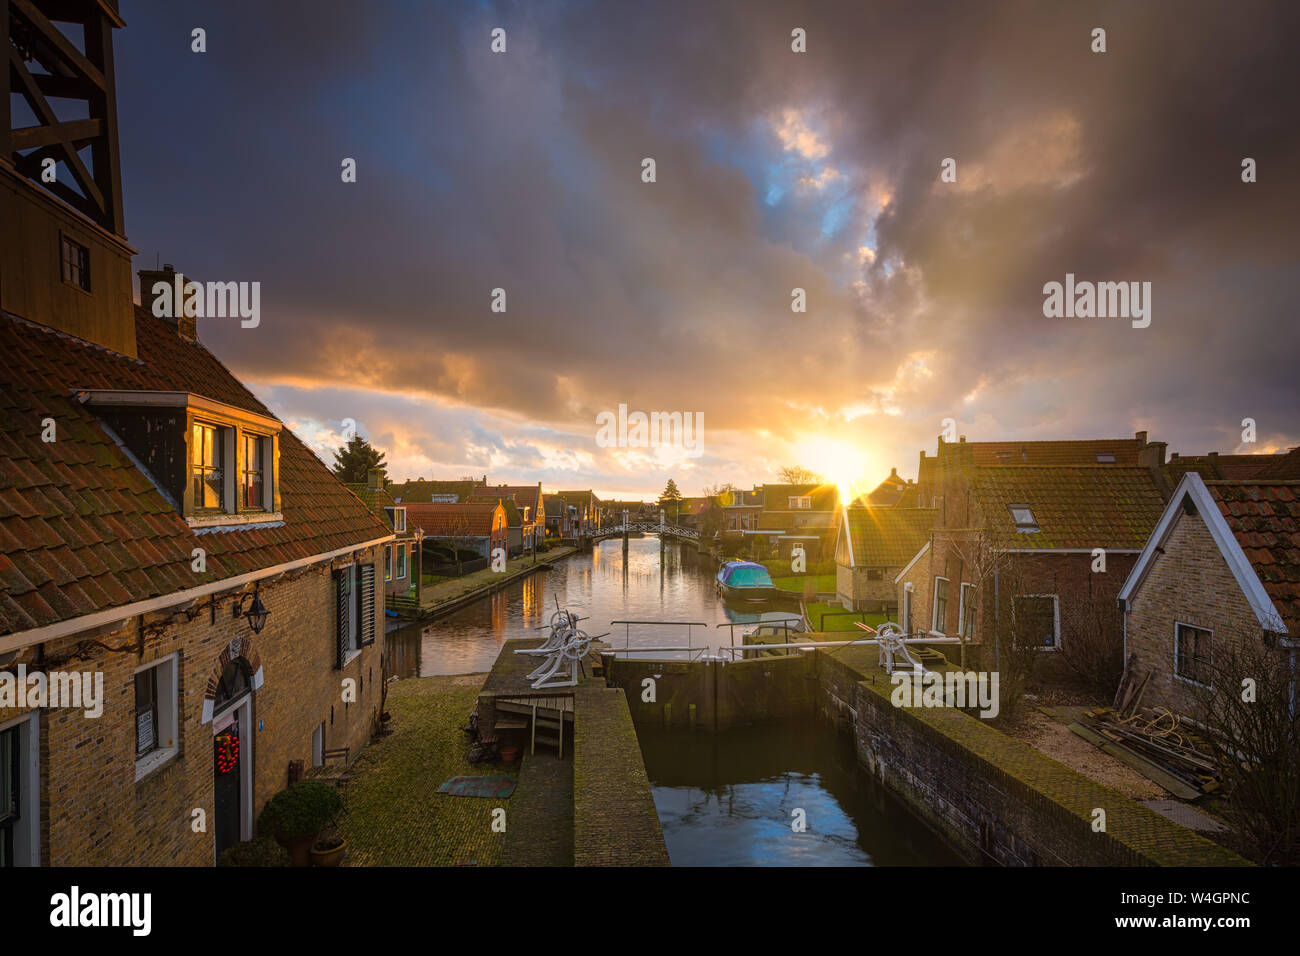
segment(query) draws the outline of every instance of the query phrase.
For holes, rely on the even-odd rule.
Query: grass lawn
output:
[[[827,602],[808,602],[807,607],[807,615],[814,630],[830,632],[839,631],[849,631],[858,634],[864,633],[854,626],[853,621],[863,621],[874,628],[890,619],[885,614],[858,612],[852,616],[841,613],[826,619],[826,627],[821,626],[824,613],[844,612],[844,609],[835,604]]]
[[[506,834],[492,831],[492,812],[495,807],[509,808],[510,800],[456,796],[436,792],[440,784],[454,776],[505,775],[517,772],[499,765],[471,765],[467,759],[469,739],[460,729],[467,724],[485,674],[400,680],[390,685],[387,702],[395,732],[369,745],[353,763],[345,795],[347,811],[341,827],[348,845],[346,865],[414,866],[491,865],[499,863]]]
[[[820,575],[803,575],[774,577],[773,582],[777,588],[797,594],[802,595],[807,582],[811,581],[815,590],[820,593],[833,593],[836,589],[836,574],[822,574]]]

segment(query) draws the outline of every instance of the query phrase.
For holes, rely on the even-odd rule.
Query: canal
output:
[[[637,731],[671,860],[675,865],[947,865],[961,862],[951,850],[857,764],[849,740],[813,719],[711,733]],[[692,646],[729,644],[730,630],[717,624],[797,613],[797,605],[731,608],[716,595],[713,565],[690,545],[669,542],[661,551],[658,537],[631,538],[625,560],[622,540],[609,540],[428,624],[403,626],[387,635],[397,674],[409,677],[488,672],[506,640],[544,632],[557,604],[587,618],[582,625],[592,636],[613,630],[607,640],[618,648],[627,640],[633,647],[685,643],[685,630],[611,627],[613,620],[664,620],[705,622],[708,626],[692,628]],[[791,826],[802,809],[806,829],[797,833]]]

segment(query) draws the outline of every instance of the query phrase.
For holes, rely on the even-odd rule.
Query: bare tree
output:
[[[802,466],[796,465],[788,465],[778,470],[778,476],[784,484],[801,485],[819,483],[823,480],[822,476]]]
[[[1081,680],[1094,690],[1110,695],[1114,693],[1123,675],[1124,667],[1123,619],[1116,602],[1090,598],[1066,603],[1062,608],[1062,636],[1061,653],[1063,661]]]
[[[1261,630],[1243,629],[1236,639],[1215,640],[1210,667],[1210,686],[1200,691],[1198,719],[1207,731],[1207,742],[1219,767],[1227,800],[1225,812],[1257,861],[1267,865],[1300,866],[1300,711],[1295,702],[1295,674],[1288,656],[1277,648],[1276,636]]]

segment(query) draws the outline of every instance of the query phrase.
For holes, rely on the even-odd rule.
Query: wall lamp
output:
[[[246,617],[254,634],[259,634],[263,629],[270,611],[263,605],[260,599],[260,585],[255,584],[255,590],[250,594],[246,593],[240,596],[234,603],[232,607],[232,617],[236,618],[242,616]],[[245,611],[245,602],[251,597],[253,600]]]

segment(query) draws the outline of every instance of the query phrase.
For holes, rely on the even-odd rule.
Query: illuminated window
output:
[[[242,507],[249,509],[264,509],[264,451],[266,443],[264,437],[247,433],[243,436],[244,452],[242,468]]]
[[[225,509],[224,494],[223,459],[224,429],[201,422],[195,421],[192,428],[191,469],[194,510],[221,510]]]

